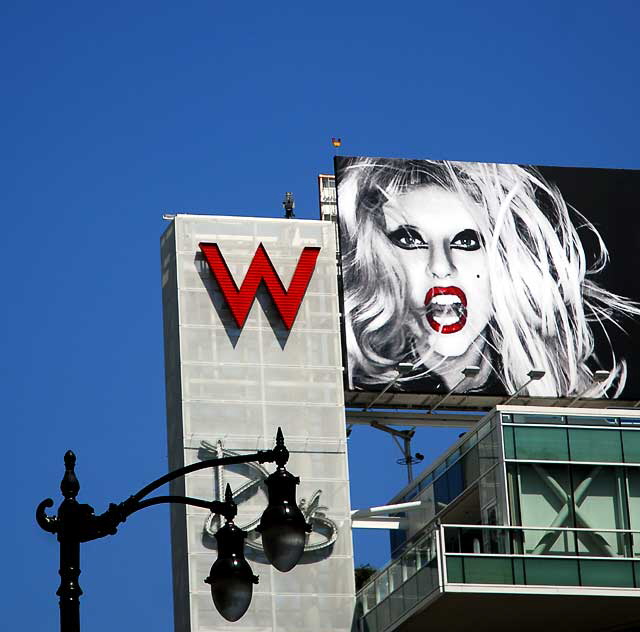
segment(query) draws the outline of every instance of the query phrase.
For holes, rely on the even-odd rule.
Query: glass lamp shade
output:
[[[211,585],[211,593],[214,604],[219,613],[228,621],[235,622],[243,616],[249,607],[252,598],[253,584],[258,582],[258,577],[253,575],[251,568],[244,557],[243,549],[246,533],[237,527],[231,522],[227,522],[215,535],[218,545],[218,558],[211,567],[209,575],[204,581]]]
[[[265,554],[270,563],[281,572],[286,572],[292,569],[299,561],[303,553],[306,540],[306,534],[311,531],[311,526],[307,524],[303,514],[296,503],[295,494],[295,487],[299,482],[299,478],[293,476],[283,468],[279,468],[265,480],[268,488],[269,502],[257,530],[262,534],[262,542]]]

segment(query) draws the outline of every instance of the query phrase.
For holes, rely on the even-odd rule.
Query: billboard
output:
[[[353,157],[335,157],[343,289],[344,337],[348,390],[433,394],[450,392],[502,397],[520,390],[523,395],[548,398],[600,398],[640,400],[640,171],[609,169],[526,166],[509,164]]]

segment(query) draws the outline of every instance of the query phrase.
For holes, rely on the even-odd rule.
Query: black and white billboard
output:
[[[640,171],[604,169],[526,166],[507,164],[352,157],[335,157],[343,283],[344,335],[349,390],[380,391],[393,382],[391,390],[423,394],[444,393],[456,386],[456,393],[496,396],[511,394],[528,382],[523,394],[530,396],[640,399],[640,236]]]

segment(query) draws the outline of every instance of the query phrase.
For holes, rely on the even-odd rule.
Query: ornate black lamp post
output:
[[[267,559],[279,570],[286,572],[295,566],[304,551],[305,534],[311,531],[295,501],[295,487],[299,482],[299,478],[292,476],[285,468],[289,455],[279,428],[274,449],[238,456],[209,459],[176,470],[150,483],[128,499],[118,504],[110,504],[106,512],[96,516],[91,505],[78,503],[76,499],[80,486],[75,474],[76,456],[70,450],[65,454],[64,461],[66,470],[60,486],[64,498],[55,517],[47,516],[45,510],[55,504],[50,497],[39,504],[36,511],[37,522],[45,531],[56,534],[60,545],[60,572],[61,581],[57,594],[60,598],[60,632],[79,632],[79,598],[82,593],[78,580],[80,573],[80,543],[116,534],[118,526],[130,515],[146,507],[163,503],[176,503],[206,508],[225,517],[225,522],[216,535],[218,546],[218,557],[204,582],[210,583],[213,601],[220,614],[231,622],[242,617],[250,605],[254,583],[258,582],[244,556],[244,540],[247,534],[232,523],[238,509],[232,498],[231,489],[227,486],[224,501],[212,501],[180,496],[160,496],[144,499],[149,494],[168,482],[192,472],[221,466],[251,462],[267,463],[276,462],[277,470],[267,478],[269,501],[259,526]]]

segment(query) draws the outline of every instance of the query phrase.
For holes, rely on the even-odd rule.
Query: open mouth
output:
[[[429,290],[425,298],[426,316],[428,322],[432,329],[439,333],[446,334],[454,333],[459,331],[465,326],[467,318],[467,301],[466,296],[460,288],[453,286],[448,287],[434,287]]]

